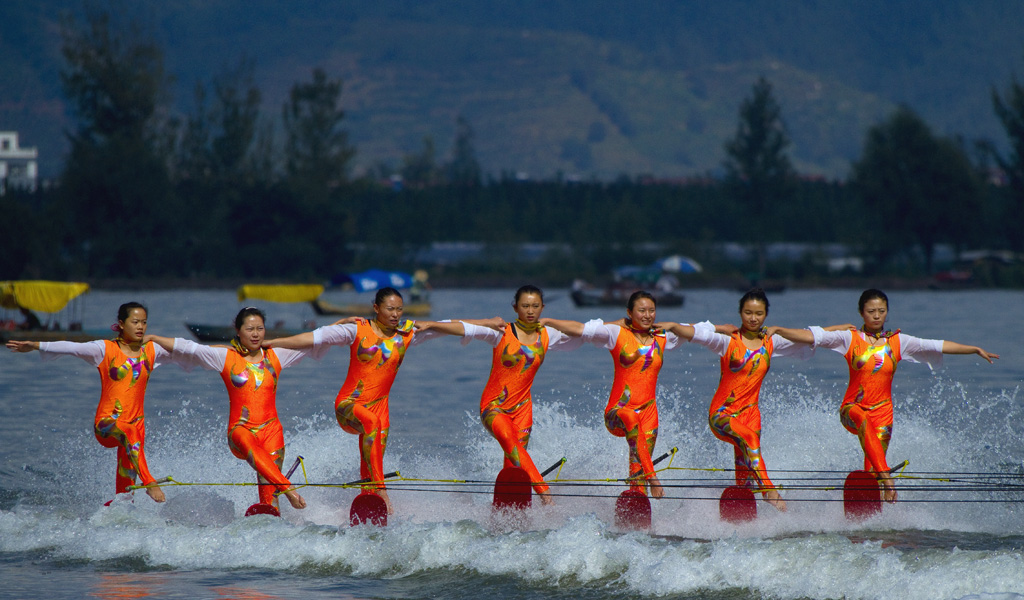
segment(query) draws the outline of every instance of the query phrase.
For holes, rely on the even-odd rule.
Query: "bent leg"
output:
[[[117,449],[117,467],[115,479],[115,493],[127,493],[138,477],[144,485],[152,484],[155,480],[148,468],[145,458],[144,448],[145,432],[144,417],[139,417],[132,421],[119,421],[116,414],[96,420],[94,434],[98,442],[105,447]],[[164,493],[157,487],[147,489],[147,493],[158,502],[164,501]]]
[[[534,490],[538,493],[545,493],[550,487],[543,483],[543,479],[527,451],[522,432],[508,415],[499,411],[495,411],[481,415],[484,426],[498,442],[504,453],[504,465],[524,468],[533,484]],[[528,443],[529,435],[528,430],[524,438]]]
[[[629,448],[629,474],[631,481],[630,489],[645,492],[644,480],[651,481],[652,495],[660,497],[661,486],[656,477],[651,457],[657,436],[657,416],[655,411],[653,421],[644,410],[644,417],[629,408],[616,408],[605,413],[605,424],[609,432],[618,437],[625,437]]]
[[[276,420],[269,423],[277,423],[275,433],[272,427],[267,440],[261,440],[259,435],[261,431],[267,424],[254,431],[242,425],[236,425],[228,432],[229,444],[232,454],[238,458],[246,461],[257,473],[261,483],[265,481],[272,485],[259,485],[259,498],[261,503],[274,504],[274,491],[286,492],[290,490],[292,486],[289,480],[281,473],[280,466],[283,462],[283,439],[280,435],[280,424]],[[272,451],[264,447],[267,442],[271,445],[280,445]]]

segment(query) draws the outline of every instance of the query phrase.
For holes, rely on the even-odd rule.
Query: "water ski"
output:
[[[280,513],[278,509],[271,504],[265,503],[257,503],[250,506],[246,511],[244,516],[248,517],[250,516],[266,514],[278,517],[280,517]]]
[[[731,523],[740,523],[754,520],[757,516],[757,508],[754,493],[748,488],[734,485],[726,488],[721,494],[719,507],[721,519]]]
[[[350,514],[350,525],[355,526],[366,523],[381,527],[386,526],[388,516],[386,504],[382,497],[371,491],[363,491],[355,497],[351,505]]]
[[[858,470],[850,473],[845,480],[843,497],[845,515],[848,519],[859,520],[867,518],[881,512],[882,508],[881,501],[881,492],[879,484],[875,476],[865,470]]]
[[[616,501],[615,512],[616,526],[623,529],[650,529],[652,521],[651,503],[646,494],[640,491],[631,489],[621,493]]]
[[[492,504],[495,509],[513,509],[522,510],[530,507],[532,503],[532,483],[527,472],[519,467],[510,466],[502,469],[496,478]]]

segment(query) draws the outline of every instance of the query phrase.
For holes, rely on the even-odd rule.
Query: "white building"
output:
[[[38,150],[34,148],[19,148],[18,132],[0,131],[0,195],[4,195],[9,187],[13,189],[17,188],[35,191],[38,183]]]

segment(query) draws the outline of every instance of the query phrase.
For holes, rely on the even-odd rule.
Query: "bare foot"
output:
[[[555,503],[554,499],[549,492],[545,491],[546,492],[536,492],[540,498],[543,505],[553,506]]]
[[[385,489],[379,489],[374,491],[378,495],[383,499],[387,508],[387,514],[390,515],[394,514],[394,510],[391,502],[387,492]]]
[[[160,503],[165,502],[166,498],[164,493],[160,487],[153,486],[155,487],[146,487],[145,489],[147,494],[156,502]]]
[[[664,490],[659,480],[656,476],[652,476],[647,480],[647,484],[651,495],[656,498],[660,498],[664,497]]]
[[[306,503],[303,497],[297,493],[294,488],[284,491],[283,493],[289,501],[292,507],[296,509],[302,509],[306,508]]]
[[[891,476],[887,473],[881,476],[880,479],[883,490],[883,500],[887,503],[895,503],[897,500],[897,492]]]
[[[787,512],[787,507],[786,503],[777,490],[771,489],[764,493],[764,500],[781,512]]]

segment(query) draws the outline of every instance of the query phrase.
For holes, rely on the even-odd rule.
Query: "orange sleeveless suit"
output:
[[[97,441],[106,448],[117,448],[117,469],[115,481],[115,493],[126,493],[134,482],[137,475],[144,486],[155,481],[147,466],[144,450],[145,431],[144,408],[144,396],[149,377],[155,365],[154,361],[156,353],[152,342],[143,345],[139,358],[129,358],[115,341],[105,340],[104,345],[104,357],[98,367],[101,380],[101,398],[96,410],[94,431]]]
[[[761,347],[751,350],[743,344],[740,331],[731,335],[726,353],[720,357],[721,371],[720,383],[709,408],[709,425],[715,437],[734,445],[736,485],[753,485],[761,489],[774,488],[768,476],[760,451],[761,416],[758,405],[760,388],[769,368],[775,345],[771,337],[763,339]]]
[[[865,455],[865,470],[883,473],[889,470],[886,460],[886,452],[891,438],[893,421],[892,382],[898,363],[902,358],[899,331],[874,345],[870,344],[858,334],[856,330],[851,330],[851,345],[844,355],[849,365],[850,380],[840,410],[841,422],[847,430],[858,436]]]
[[[389,393],[405,354],[413,338],[412,322],[408,321],[390,338],[379,338],[368,321],[362,321],[357,326],[355,338],[350,347],[350,360],[346,379],[336,398],[335,409],[337,421],[344,431],[359,435],[360,455],[360,476],[380,483],[373,487],[383,488],[383,457],[386,447],[389,425]]]
[[[523,344],[516,337],[513,324],[507,324],[501,340],[493,349],[490,376],[482,394],[480,410],[482,423],[500,444],[504,452],[504,466],[522,467],[528,473],[537,493],[549,490],[527,451],[532,425],[532,406],[531,387],[537,371],[543,362],[549,345],[549,337],[546,328],[540,328],[537,341],[530,345]]]
[[[658,430],[658,414],[656,400],[657,377],[662,365],[666,342],[665,333],[654,334],[650,346],[641,346],[630,329],[622,327],[610,351],[614,364],[614,378],[609,401],[605,409],[605,424],[608,431],[618,437],[625,437],[629,446],[629,474],[633,481],[630,488],[645,493],[645,487],[640,480],[652,477],[655,473],[651,456],[656,442]]]
[[[291,487],[291,483],[283,475],[280,470],[284,460],[284,445],[283,432],[276,408],[276,389],[282,366],[273,349],[265,349],[263,353],[263,359],[257,363],[250,363],[240,354],[232,349],[228,351],[221,374],[230,399],[228,430],[229,448],[234,456],[247,462],[260,475],[259,498],[261,503],[272,504],[276,502],[274,491],[283,492]]]

